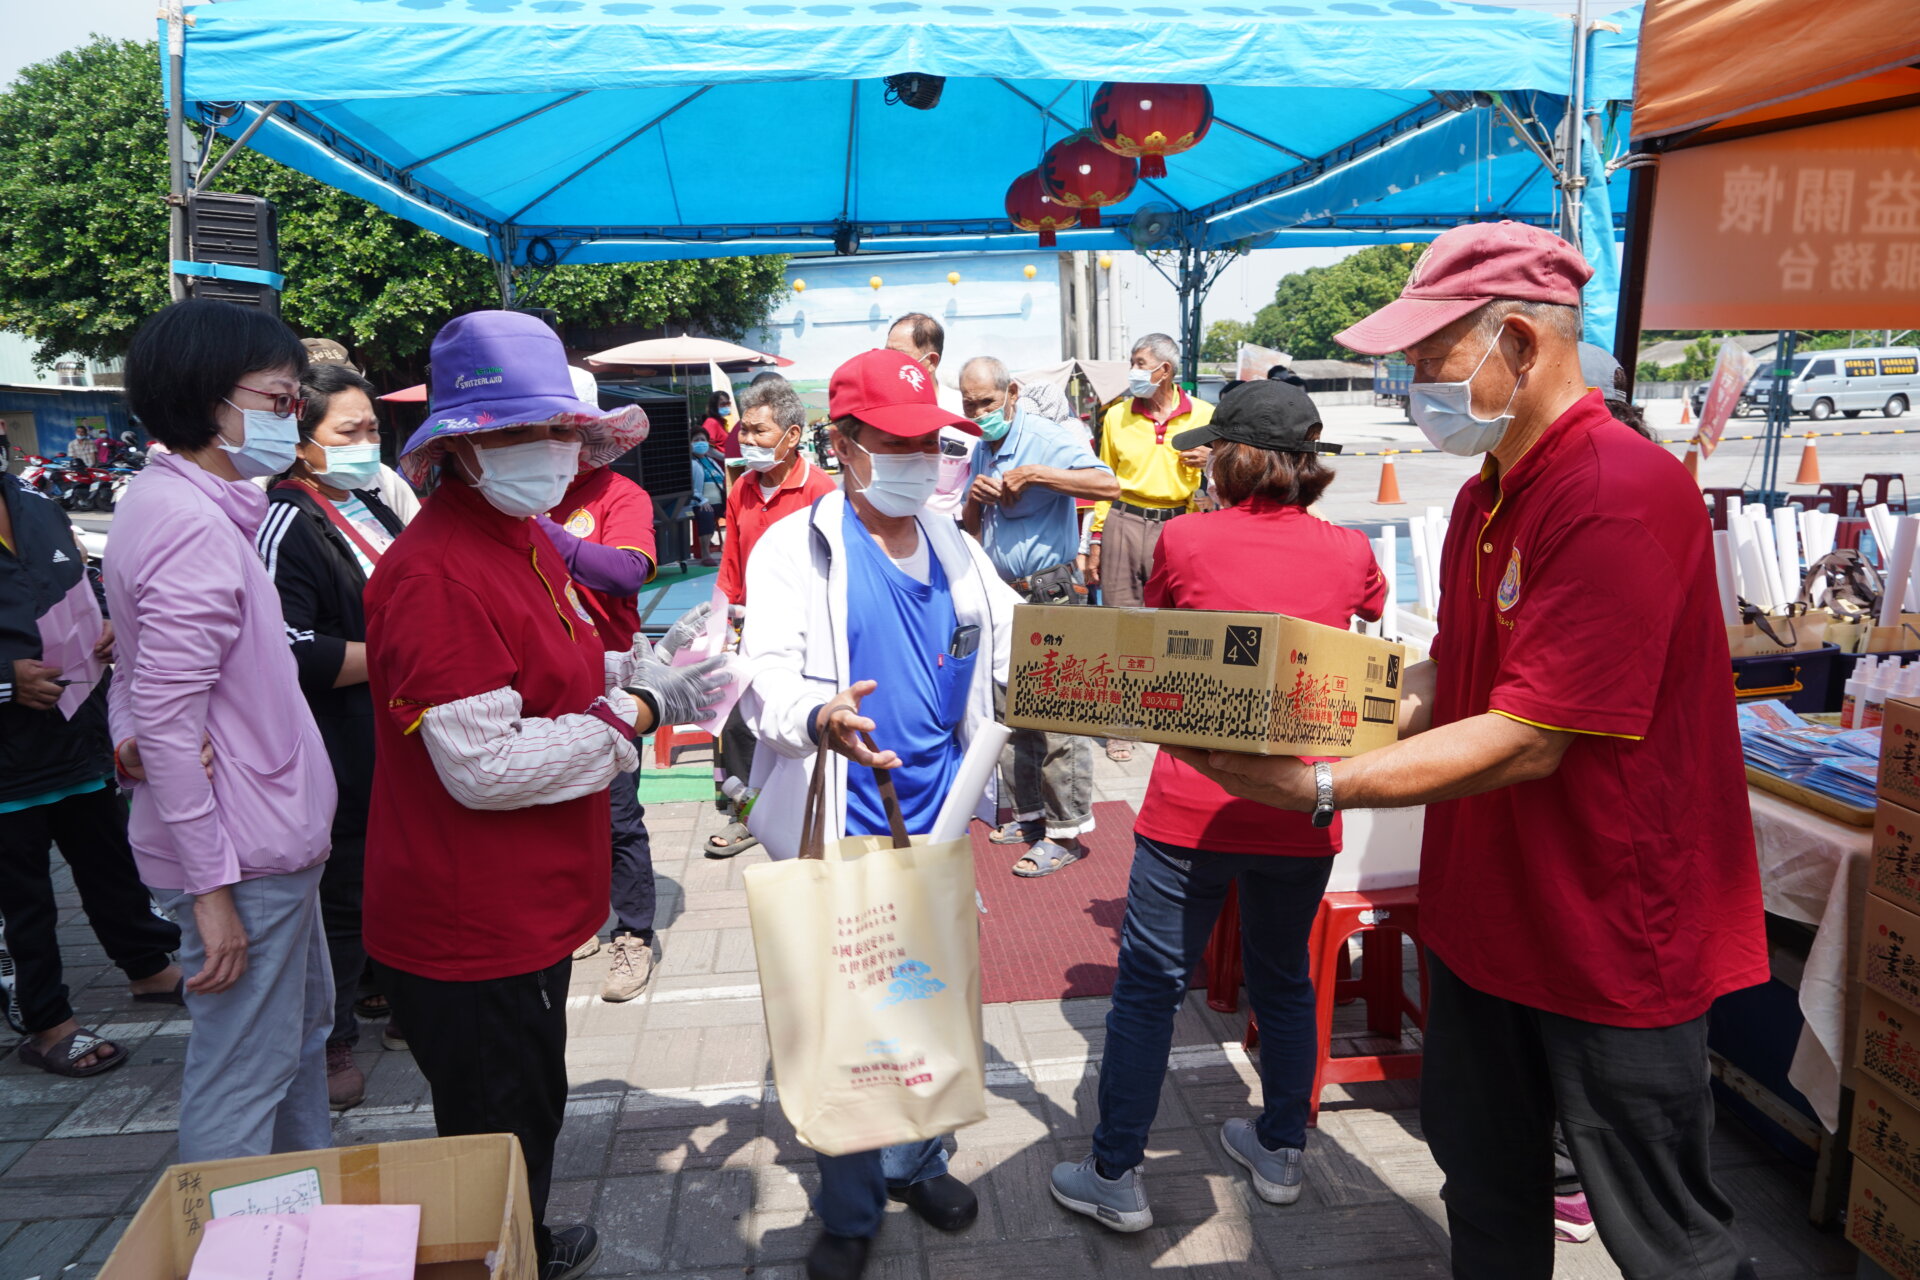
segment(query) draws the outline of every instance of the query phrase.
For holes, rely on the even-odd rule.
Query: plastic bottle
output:
[[[1843,729],[1859,728],[1862,711],[1862,694],[1867,683],[1880,666],[1880,658],[1865,655],[1856,663],[1852,675],[1845,681],[1840,723]]]
[[[1863,709],[1860,728],[1873,728],[1881,725],[1884,718],[1884,703],[1911,674],[1904,665],[1896,662],[1886,662],[1877,670],[1873,683],[1868,686],[1863,696]]]
[[[721,785],[722,794],[734,805],[734,817],[736,821],[744,822],[750,813],[759,795],[759,791],[749,787],[736,776],[728,776]]]

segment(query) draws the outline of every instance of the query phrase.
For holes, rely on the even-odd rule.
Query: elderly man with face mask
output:
[[[963,526],[980,540],[1001,578],[1032,604],[1075,604],[1082,600],[1074,563],[1079,542],[1074,499],[1112,500],[1120,490],[1111,468],[1097,459],[1079,434],[1028,411],[1019,386],[999,359],[982,356],[968,361],[959,379],[966,413],[980,429],[982,440],[974,455]],[[1002,764],[1003,789],[1010,795],[1012,818],[990,837],[994,843],[1031,846],[1012,868],[1014,875],[1032,879],[1056,872],[1087,854],[1082,836],[1093,829],[1091,743],[1086,737],[1015,729]]]
[[[1708,530],[1696,485],[1673,457],[1613,419],[1580,370],[1578,302],[1591,270],[1569,244],[1540,229],[1504,222],[1455,228],[1435,241],[1397,300],[1338,337],[1368,355],[1404,351],[1413,371],[1411,415],[1436,448],[1485,461],[1457,498],[1442,560],[1442,596],[1432,660],[1407,670],[1398,744],[1332,764],[1169,749],[1235,794],[1330,821],[1335,809],[1427,806],[1419,895],[1431,977],[1422,1080],[1422,1123],[1445,1182],[1455,1276],[1545,1278],[1554,1271],[1552,1127],[1557,1114],[1603,1241],[1625,1277],[1719,1280],[1752,1273],[1730,1229],[1732,1210],[1711,1179],[1707,1009],[1719,995],[1769,979],[1760,890]]]
[[[1180,350],[1173,339],[1163,334],[1149,334],[1135,343],[1131,356],[1128,396],[1114,403],[1104,415],[1098,458],[1117,475],[1121,492],[1117,498],[1097,504],[1092,519],[1087,584],[1101,589],[1103,604],[1121,607],[1141,607],[1155,548],[1165,522],[1187,511],[1202,480],[1210,451],[1205,445],[1184,451],[1173,448],[1171,437],[1212,422],[1213,404],[1190,397],[1174,380]],[[1131,759],[1132,742],[1112,737],[1106,749],[1109,758],[1120,763]]]
[[[376,718],[376,758],[366,849],[364,939],[429,1085],[440,1135],[514,1132],[524,1149],[541,1280],[567,1280],[588,1270],[599,1248],[590,1225],[549,1232],[544,1219],[566,1096],[566,1005],[573,952],[605,921],[610,893],[609,784],[638,767],[635,739],[657,725],[704,720],[717,700],[719,659],[671,669],[637,636],[609,649],[555,545],[536,520],[559,503],[580,471],[603,465],[644,438],[645,417],[636,407],[608,414],[575,396],[559,337],[533,315],[485,310],[459,317],[442,329],[432,346],[433,411],[407,444],[400,465],[416,483],[437,472],[438,488],[384,556],[367,589],[367,670]]]
[[[748,825],[774,859],[798,854],[804,802],[816,760],[823,760],[827,839],[889,832],[876,771],[889,770],[908,832],[926,833],[954,781],[966,744],[994,715],[995,688],[1005,682],[1015,595],[1002,582],[984,553],[951,519],[926,512],[938,480],[937,437],[943,426],[976,433],[979,427],[938,407],[926,369],[900,351],[863,352],[836,370],[829,385],[829,408],[844,487],[778,522],[761,540],[747,566],[747,594],[754,612],[743,635],[742,655],[756,674],[740,705],[758,740],[753,783],[761,791]],[[945,1149],[938,1139],[818,1159],[821,1181],[815,1208],[825,1227],[806,1260],[810,1280],[853,1280],[862,1274],[891,1195],[940,1230],[958,1231],[976,1220],[975,1193],[948,1173]],[[990,787],[975,814],[990,821],[994,804]]]

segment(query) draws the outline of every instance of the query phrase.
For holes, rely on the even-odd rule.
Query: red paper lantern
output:
[[[1102,85],[1092,100],[1089,123],[1104,147],[1118,155],[1138,159],[1142,177],[1157,178],[1167,176],[1164,157],[1185,152],[1203,140],[1214,120],[1210,91],[1201,85],[1110,82]]]
[[[1053,202],[1044,190],[1038,170],[1031,170],[1017,177],[1008,189],[1005,199],[1005,209],[1010,220],[1017,229],[1039,233],[1040,247],[1055,247],[1056,231],[1073,226],[1076,211]]]
[[[1043,187],[1054,202],[1080,211],[1080,226],[1090,228],[1100,227],[1100,208],[1123,202],[1133,191],[1139,176],[1139,164],[1131,158],[1120,156],[1104,147],[1091,131],[1081,131],[1055,144],[1046,152],[1040,170]]]

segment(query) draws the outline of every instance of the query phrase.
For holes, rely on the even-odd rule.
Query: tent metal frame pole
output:
[[[169,293],[172,299],[178,301],[188,297],[187,279],[173,270],[172,262],[188,260],[189,254],[186,208],[188,192],[185,147],[184,79],[184,36],[185,18],[182,0],[166,0],[168,100],[166,129],[168,180]]]
[[[403,177],[419,169],[433,164],[446,157],[535,118],[547,112],[587,95],[592,90],[578,90],[563,96],[549,103],[441,150],[431,155],[402,167],[396,171]]]
[[[1776,342],[1771,393],[1769,397],[1767,429],[1763,445],[1760,487],[1761,500],[1769,509],[1784,504],[1784,495],[1778,492],[1780,454],[1784,438],[1791,424],[1792,408],[1788,387],[1797,331],[1779,331]]]
[[[1566,167],[1560,183],[1563,196],[1564,220],[1564,238],[1577,250],[1583,250],[1581,219],[1585,181],[1582,155],[1585,139],[1584,109],[1585,103],[1586,45],[1588,36],[1588,0],[1577,0],[1572,65],[1572,87],[1565,121]]]
[[[1300,162],[1307,163],[1312,162],[1312,157],[1287,147],[1259,134],[1215,115],[1214,124],[1231,132],[1289,156]]]
[[[708,92],[713,86],[702,86],[679,100],[639,128],[599,153],[534,199],[503,220],[506,225],[514,224],[529,211],[616,152],[663,123],[670,117]]]
[[[231,160],[246,147],[247,143],[267,120],[282,104],[277,101],[257,109],[257,114],[244,130],[212,164],[204,168],[194,181],[192,190],[195,195],[204,190],[220,175]]]

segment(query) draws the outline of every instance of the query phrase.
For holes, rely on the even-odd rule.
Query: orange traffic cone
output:
[[[1375,505],[1404,505],[1398,484],[1395,464],[1390,451],[1382,463]]]
[[[1683,460],[1683,465],[1690,476],[1698,482],[1700,461],[1697,447],[1690,442]]]
[[[1809,432],[1806,436],[1797,476],[1794,483],[1805,485],[1817,485],[1821,483],[1821,479],[1814,434]]]
[[[1681,425],[1691,425],[1693,421],[1690,408],[1690,402],[1684,395],[1682,398],[1682,413],[1679,421]]]

